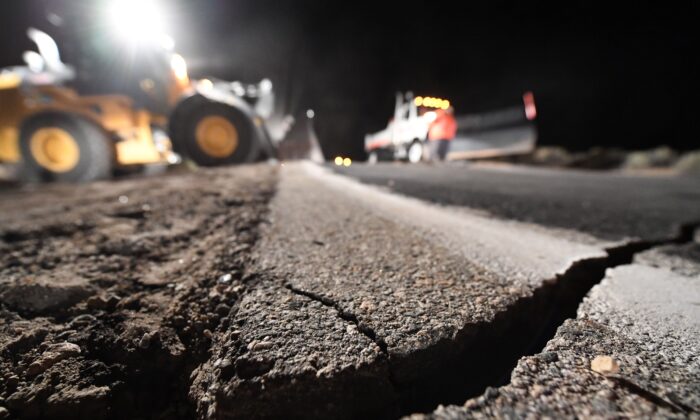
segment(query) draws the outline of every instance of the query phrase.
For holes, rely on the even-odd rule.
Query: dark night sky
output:
[[[270,76],[291,110],[316,109],[316,126],[327,156],[339,154],[362,157],[363,133],[382,128],[392,112],[394,91],[410,89],[419,94],[451,98],[458,113],[479,112],[517,104],[524,90],[534,90],[539,106],[541,142],[579,149],[595,146],[613,146],[631,149],[667,144],[680,149],[700,148],[700,85],[699,30],[700,6],[693,1],[646,5],[635,1],[612,9],[611,2],[560,2],[557,6],[535,2],[410,2],[226,0],[171,0],[166,3],[171,30],[194,75],[251,81]],[[56,8],[89,4],[86,0],[4,0],[0,24],[0,66],[19,63],[21,51],[29,46],[22,37],[28,24],[44,27],[41,10],[45,2]]]

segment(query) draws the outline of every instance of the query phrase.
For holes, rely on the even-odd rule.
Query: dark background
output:
[[[636,2],[612,6],[612,2],[507,3],[499,1],[479,2],[422,1],[412,2],[225,0],[163,0],[170,29],[194,76],[210,76],[254,82],[265,76],[272,79],[287,111],[299,114],[311,107],[316,111],[316,127],[326,156],[345,155],[363,158],[363,135],[384,127],[393,110],[394,92],[401,90],[451,99],[458,114],[487,111],[518,104],[523,91],[533,90],[538,104],[540,143],[580,150],[596,146],[642,149],[664,144],[680,149],[700,148],[699,120],[700,64],[698,43],[700,10],[697,2],[659,2],[652,6]],[[95,13],[96,3],[84,0],[3,0],[0,21],[0,66],[19,64],[22,51],[31,47],[23,36],[27,25],[50,30],[41,11],[47,4],[58,13]],[[77,23],[69,28],[84,37],[95,35]]]

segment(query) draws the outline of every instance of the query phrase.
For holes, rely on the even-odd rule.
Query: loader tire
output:
[[[20,148],[23,165],[20,176],[25,182],[88,182],[112,177],[114,149],[106,133],[97,125],[78,116],[61,113],[47,113],[32,117],[23,123],[20,134]]]
[[[170,126],[179,132],[171,133],[177,152],[201,166],[215,166],[253,162],[260,153],[260,145],[256,137],[252,120],[240,110],[225,104],[207,101],[193,104],[180,116],[181,120]]]

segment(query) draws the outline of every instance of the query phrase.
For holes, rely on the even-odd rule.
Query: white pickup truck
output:
[[[404,160],[414,163],[423,160],[425,146],[430,125],[436,118],[435,112],[429,111],[419,115],[418,106],[427,106],[433,108],[449,108],[449,101],[434,98],[413,97],[411,92],[405,94],[397,93],[394,116],[390,121],[386,129],[376,133],[365,135],[365,149],[369,155],[368,162],[373,163],[380,161]]]
[[[475,159],[531,153],[535,148],[538,136],[536,121],[537,111],[533,92],[527,91],[522,96],[522,104],[475,114],[456,115],[457,135],[451,143],[447,160]],[[446,109],[451,106],[448,100],[430,97],[414,97],[410,92],[406,94],[397,94],[394,116],[385,129],[377,133],[365,135],[365,149],[369,156],[368,162],[403,160],[414,163],[423,160],[427,134],[431,124],[436,118],[435,109]]]

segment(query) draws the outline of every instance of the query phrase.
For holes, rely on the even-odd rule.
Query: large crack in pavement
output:
[[[632,263],[636,255],[655,248],[670,245],[684,244],[693,242],[695,230],[700,226],[699,222],[691,222],[679,226],[677,235],[668,239],[647,241],[643,240],[631,240],[624,244],[611,247],[605,249],[607,256],[603,258],[586,259],[573,263],[565,273],[558,275],[554,281],[561,284],[562,291],[553,296],[556,301],[552,308],[557,310],[551,314],[541,334],[533,346],[534,351],[525,351],[522,356],[538,353],[554,335],[558,327],[563,324],[566,319],[575,318],[578,308],[590,290],[604,279],[607,270]]]
[[[700,296],[697,281],[700,274],[700,242],[691,235],[697,224],[686,224],[676,238],[638,245],[630,259],[629,250],[625,250],[624,263],[606,270],[604,278],[587,295],[579,306],[575,317],[565,320],[543,349],[519,361],[507,384],[498,388],[488,388],[482,394],[459,405],[440,406],[429,415],[414,418],[451,419],[507,417],[514,418],[549,416],[553,417],[592,418],[626,417],[633,418],[695,418],[700,412],[700,358],[696,352],[700,341],[700,311],[696,305]]]
[[[684,244],[692,241],[696,224],[688,224],[681,227],[677,236],[666,240],[648,241],[634,241],[606,249],[607,257],[578,260],[563,273],[534,291],[531,296],[520,298],[490,322],[473,325],[459,331],[447,342],[439,342],[403,360],[388,359],[390,378],[398,395],[398,401],[386,401],[395,405],[390,412],[406,415],[422,412],[430,413],[440,405],[456,404],[483,394],[488,388],[506,385],[516,364],[522,357],[539,353],[552,338],[559,327],[568,319],[575,318],[577,310],[587,293],[604,278],[608,269],[631,263],[635,255],[653,248],[670,244]],[[310,298],[336,310],[340,318],[357,326],[360,331],[373,341],[389,356],[385,342],[370,328],[359,321],[356,315],[349,313],[336,302],[325,296],[286,285],[293,292]],[[424,364],[427,359],[438,360],[447,357],[450,366],[443,366],[433,375],[427,375],[415,378],[409,383],[397,383],[396,378],[406,366]],[[501,343],[504,336],[509,337],[509,344],[505,349]],[[444,346],[453,347],[447,351]]]
[[[255,252],[265,286],[243,301],[241,310],[229,323],[236,329],[214,346],[214,357],[198,371],[192,395],[203,402],[198,413],[218,418],[295,416],[352,418],[362,416],[394,418],[401,415],[431,411],[440,404],[460,403],[489,387],[505,384],[513,367],[522,356],[538,352],[562,321],[574,315],[582,297],[603,277],[606,269],[629,261],[635,253],[652,246],[657,242],[630,241],[612,244],[574,233],[497,220],[479,214],[465,214],[382,193],[345,179],[319,174],[316,167],[286,165],[271,209],[270,221]],[[685,239],[686,232],[671,242]]]

